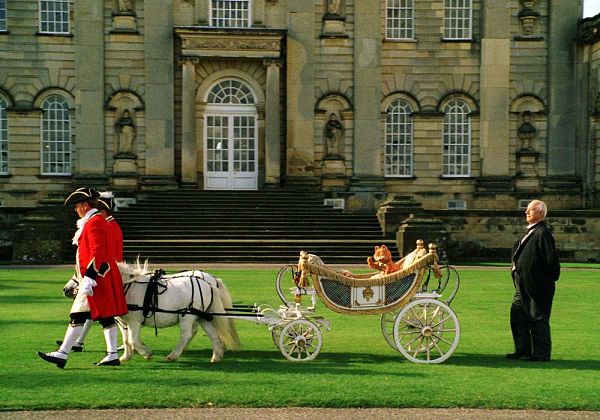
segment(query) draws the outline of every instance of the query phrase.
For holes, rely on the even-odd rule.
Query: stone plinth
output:
[[[136,21],[134,15],[114,15],[113,18],[113,32],[130,32],[137,33],[137,26]]]
[[[115,161],[113,167],[113,186],[117,189],[137,188],[138,184],[137,177],[138,177],[137,168],[137,157],[134,155],[129,155],[121,154],[115,156]]]
[[[386,201],[381,204],[377,212],[377,216],[384,235],[395,235],[402,222],[410,216],[410,215],[422,210],[421,203],[414,201],[411,196],[397,196],[390,200]]]
[[[434,243],[438,246],[438,253],[441,260],[446,260],[447,239],[446,238],[447,234],[444,223],[440,220],[430,218],[425,215],[419,215],[411,214],[408,218],[403,221],[398,230],[396,237],[398,249],[402,257],[406,255],[414,250],[415,244],[418,239],[422,239],[425,244]]]
[[[343,158],[332,157],[330,158],[326,158],[323,162],[321,180],[322,178],[322,184],[324,188],[342,188],[346,186],[347,182],[346,172],[346,168]]]

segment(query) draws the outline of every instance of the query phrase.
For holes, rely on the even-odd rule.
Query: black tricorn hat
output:
[[[99,208],[101,211],[103,209],[108,211],[112,211],[114,208],[114,202],[112,197],[110,196],[106,196],[101,194],[99,198],[96,200],[98,200]]]
[[[65,200],[64,205],[70,205],[94,199],[96,199],[101,195],[93,188],[79,188],[70,194]]]

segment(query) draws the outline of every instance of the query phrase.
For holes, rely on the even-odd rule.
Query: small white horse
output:
[[[204,317],[200,313],[225,314],[225,308],[232,308],[232,300],[229,292],[222,280],[200,270],[187,271],[174,274],[160,276],[156,301],[156,310],[144,319],[143,308],[145,295],[152,276],[147,270],[148,264],[147,260],[142,266],[139,262],[132,266],[125,263],[118,263],[124,285],[128,306],[140,308],[136,310],[130,310],[128,314],[120,318],[128,330],[124,353],[119,359],[123,362],[129,360],[135,350],[145,358],[150,359],[152,355],[151,350],[140,341],[140,330],[143,325],[159,328],[163,328],[180,324],[180,340],[177,345],[167,357],[167,361],[174,361],[180,356],[196,333],[199,323],[211,341],[213,351],[211,362],[216,362],[222,359],[225,348],[234,350],[240,348],[240,343],[233,319],[222,315],[209,316]]]

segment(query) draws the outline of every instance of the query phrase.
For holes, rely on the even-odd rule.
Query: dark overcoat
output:
[[[522,241],[517,241],[513,248],[513,255],[515,286],[519,288],[523,302],[524,307],[531,311],[533,305],[549,316],[555,289],[555,282],[559,279],[560,271],[560,266],[555,246],[555,242],[551,232],[546,223],[542,221],[532,227],[532,231]]]

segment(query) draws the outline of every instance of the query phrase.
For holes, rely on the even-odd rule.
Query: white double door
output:
[[[255,112],[228,112],[226,113],[207,113],[205,117],[204,172],[204,188],[208,190],[257,190],[257,117]]]

